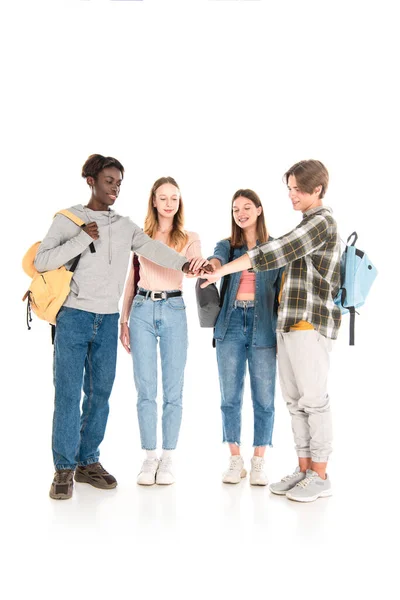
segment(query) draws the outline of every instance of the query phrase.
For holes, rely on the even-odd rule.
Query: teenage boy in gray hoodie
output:
[[[55,400],[52,439],[53,458],[56,471],[49,491],[52,499],[67,499],[72,497],[74,473],[76,481],[88,483],[97,488],[108,489],[116,487],[117,480],[103,468],[99,461],[99,446],[104,437],[109,410],[109,400],[115,376],[118,335],[118,303],[123,290],[128,262],[131,250],[162,266],[188,272],[191,266],[185,258],[161,242],[152,240],[129,218],[118,215],[111,208],[119,194],[125,168],[117,159],[94,154],[89,157],[83,166],[82,173],[91,189],[91,197],[87,206],[77,205],[68,209],[87,223],[82,229],[62,214],[56,216],[37,253],[35,265],[39,272],[55,269],[63,265],[69,268],[74,258],[82,254],[71,283],[71,290],[57,316],[54,344],[54,374]],[[81,413],[80,406],[82,388],[84,394]]]

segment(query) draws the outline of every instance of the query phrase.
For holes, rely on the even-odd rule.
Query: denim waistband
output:
[[[255,301],[253,300],[235,300],[234,304],[234,308],[254,308],[255,305]]]

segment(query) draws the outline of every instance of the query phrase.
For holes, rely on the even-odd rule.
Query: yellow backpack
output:
[[[63,265],[57,269],[39,273],[35,267],[34,262],[37,252],[41,242],[36,242],[29,249],[24,256],[22,262],[23,269],[28,276],[32,278],[30,285],[22,300],[27,300],[27,323],[28,329],[32,329],[29,324],[32,320],[31,313],[31,309],[39,318],[49,322],[54,326],[57,314],[64,302],[70,291],[70,283],[81,256],[77,255],[69,271]],[[77,225],[82,227],[87,224],[68,210],[61,210],[55,214],[61,214],[73,221]]]

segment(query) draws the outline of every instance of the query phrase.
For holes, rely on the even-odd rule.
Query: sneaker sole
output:
[[[150,483],[141,482],[137,481],[137,485],[145,486],[149,487],[150,486],[155,485],[155,481],[154,481]]]
[[[175,481],[167,482],[163,482],[155,481],[156,485],[166,486],[171,485],[172,485],[176,482]]]
[[[102,489],[106,490],[109,489],[113,489],[117,486],[117,482],[116,482],[112,484],[102,484],[98,482],[91,479],[84,475],[76,472],[74,478],[76,482],[82,483],[86,483],[98,489]]]
[[[295,497],[291,496],[290,493],[286,493],[286,497],[290,500],[300,502],[312,502],[318,499],[319,498],[324,498],[332,496],[332,491],[330,490],[326,490],[328,491],[322,492],[312,497],[303,498]]]
[[[270,492],[276,495],[279,495],[286,496],[286,494],[291,490],[284,491],[280,491],[272,489],[271,486],[269,488]]]
[[[71,499],[72,497],[72,492],[70,495],[66,494],[58,494],[52,493],[50,490],[49,495],[50,499],[61,500]]]
[[[236,484],[240,483],[241,479],[245,478],[247,474],[247,471],[244,469],[243,469],[240,474],[240,478],[238,481],[234,481],[224,480],[223,478],[222,482],[228,484]]]
[[[252,481],[250,479],[250,485],[255,486],[268,486],[268,481],[264,482],[265,481],[256,481],[258,480]]]

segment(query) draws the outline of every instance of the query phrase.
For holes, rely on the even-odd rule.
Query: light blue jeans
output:
[[[141,295],[135,295],[130,318],[130,338],[135,384],[137,392],[137,408],[142,449],[154,451],[157,447],[157,346],[159,339],[162,374],[163,396],[162,419],[162,449],[171,450],[176,448],[180,429],[182,414],[182,396],[188,343],[185,305],[182,297],[154,301]]]
[[[241,417],[246,367],[247,362],[249,370],[254,419],[254,447],[271,445],[274,420],[274,406],[276,371],[276,347],[256,347],[252,345],[254,312],[254,308],[242,307],[235,307],[231,315],[229,325],[223,341],[216,341],[217,356],[221,395],[221,406],[223,426],[223,441],[234,444],[240,444],[241,432]]]
[[[99,461],[99,446],[104,437],[109,411],[109,400],[115,376],[118,336],[118,324],[119,314],[98,314],[63,306],[57,315],[54,348],[54,358],[53,369],[55,392],[52,443],[54,465],[57,470],[66,469],[75,469],[77,464],[86,465]],[[82,390],[83,394],[82,411],[80,409]]]

